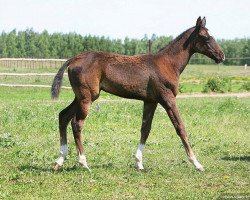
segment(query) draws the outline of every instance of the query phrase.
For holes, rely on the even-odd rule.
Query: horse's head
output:
[[[194,51],[205,55],[212,59],[217,63],[223,62],[225,60],[225,56],[220,46],[219,45],[211,35],[209,35],[208,30],[205,26],[206,25],[206,21],[205,16],[201,21],[201,17],[200,16],[197,20],[196,24],[195,29],[192,35],[193,37],[193,47]]]

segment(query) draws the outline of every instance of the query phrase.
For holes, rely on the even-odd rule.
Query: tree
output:
[[[16,46],[18,50],[17,55],[17,57],[23,58],[27,57],[26,53],[26,49],[25,47],[26,43],[25,36],[25,32],[19,31],[17,37],[17,43],[16,45],[18,46]]]
[[[25,46],[26,52],[26,56],[29,58],[33,58],[37,57],[36,52],[37,54],[37,48],[36,43],[37,35],[39,35],[32,30],[34,29],[26,29],[25,34],[26,48]]]
[[[4,32],[3,31],[0,37],[0,57],[8,57],[7,52],[7,46],[6,42],[7,34]]]
[[[13,30],[8,34],[6,39],[7,53],[7,57],[17,57],[18,53],[17,45],[16,36],[16,31],[15,29]]]
[[[37,36],[36,47],[36,57],[39,58],[48,58],[50,56],[49,43],[49,38],[50,40],[48,32],[46,30],[44,31],[40,34]]]

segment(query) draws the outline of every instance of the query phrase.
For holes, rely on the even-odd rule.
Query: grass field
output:
[[[59,111],[69,104],[73,98],[71,90],[62,90],[59,101],[50,100],[49,89],[12,88],[0,87],[0,195],[0,199],[216,199],[221,195],[237,193],[250,194],[250,170],[249,166],[250,158],[250,98],[202,98],[178,99],[178,104],[188,132],[192,146],[199,160],[205,166],[205,172],[201,173],[197,172],[187,160],[181,143],[167,116],[161,107],[157,108],[150,136],[144,152],[144,163],[145,171],[141,172],[134,169],[134,160],[133,156],[136,150],[139,139],[142,110],[142,101],[105,101],[99,100],[94,103],[86,122],[84,136],[85,140],[84,144],[91,173],[81,168],[77,163],[75,147],[70,126],[68,130],[69,154],[62,171],[55,173],[52,169],[59,150],[58,117]],[[101,99],[114,99],[114,97],[104,94]],[[95,108],[100,105],[100,112]]]

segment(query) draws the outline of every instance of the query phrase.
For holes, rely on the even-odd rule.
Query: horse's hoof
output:
[[[205,170],[203,167],[202,165],[201,167],[197,168],[196,167],[197,171],[202,172],[206,171]]]
[[[144,169],[144,168],[142,164],[136,164],[135,168],[139,171],[145,170]]]
[[[80,163],[79,163],[82,167],[83,168],[89,171],[89,172],[93,172],[92,171],[88,166],[88,165]]]
[[[57,163],[56,164],[54,167],[54,171],[58,171],[59,170],[61,166]]]

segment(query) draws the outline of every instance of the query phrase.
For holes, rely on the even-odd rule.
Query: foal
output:
[[[189,160],[195,167],[198,171],[204,171],[203,167],[198,161],[189,144],[187,133],[176,104],[176,96],[178,92],[179,77],[186,66],[191,56],[197,52],[205,55],[212,59],[217,63],[224,61],[225,57],[220,47],[212,36],[209,35],[208,30],[205,26],[206,22],[205,16],[202,20],[199,16],[195,26],[185,31],[169,44],[163,48],[156,54],[128,56],[114,54],[98,51],[91,51],[82,53],[66,61],[60,69],[54,79],[51,90],[52,98],[58,98],[62,82],[63,73],[68,67],[68,75],[75,97],[73,101],[70,105],[60,112],[59,117],[60,143],[60,157],[56,160],[55,171],[62,166],[67,154],[67,142],[66,129],[69,122],[71,121],[72,128],[77,150],[79,162],[83,167],[89,169],[86,161],[81,134],[84,122],[88,114],[91,105],[99,96],[101,90],[121,97],[140,100],[144,101],[144,105],[141,130],[141,136],[139,145],[135,155],[136,165],[137,169],[143,169],[142,155],[143,149],[150,132],[153,116],[158,103],[161,104],[166,111],[182,142]]]

